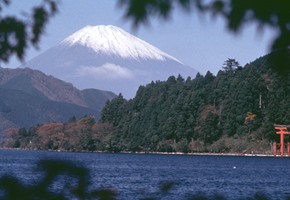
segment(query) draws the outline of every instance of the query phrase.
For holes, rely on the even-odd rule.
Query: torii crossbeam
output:
[[[274,124],[275,130],[276,130],[276,134],[279,134],[280,136],[280,156],[283,157],[284,155],[284,147],[285,149],[284,142],[284,135],[290,134],[290,132],[288,131],[287,131],[290,126],[290,125],[282,125]],[[278,143],[274,142],[274,156],[276,156],[277,144]],[[290,156],[290,143],[287,143],[288,156]]]

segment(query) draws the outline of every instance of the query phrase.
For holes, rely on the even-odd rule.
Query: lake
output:
[[[224,156],[182,155],[139,154],[84,153],[62,152],[36,151],[8,150],[0,150],[0,175],[8,174],[18,177],[24,184],[31,184],[36,182],[42,174],[36,170],[37,161],[41,159],[55,159],[68,160],[80,163],[90,170],[92,185],[95,188],[110,188],[115,190],[118,194],[117,199],[141,199],[147,197],[158,197],[158,188],[163,183],[170,183],[174,186],[162,199],[190,199],[191,196],[198,193],[203,193],[209,197],[215,194],[221,194],[227,199],[246,199],[253,198],[256,193],[262,193],[271,199],[286,199],[290,194],[290,158],[270,157]]]

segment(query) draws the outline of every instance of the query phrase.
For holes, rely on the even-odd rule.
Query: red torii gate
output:
[[[276,156],[277,152],[277,145],[280,144],[280,156],[283,157],[284,155],[284,147],[285,149],[284,142],[284,135],[286,134],[290,134],[290,132],[287,131],[288,128],[290,128],[290,125],[280,125],[274,124],[275,130],[276,130],[276,134],[279,134],[280,136],[280,143],[278,143],[274,142],[273,147],[274,152],[274,156]],[[287,146],[287,151],[289,157],[290,155],[290,144],[288,141]]]

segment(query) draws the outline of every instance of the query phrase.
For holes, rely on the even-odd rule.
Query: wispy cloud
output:
[[[130,79],[134,78],[133,72],[128,69],[119,65],[114,64],[110,63],[105,63],[104,65],[98,66],[82,66],[76,70],[76,75],[79,76],[90,77],[98,79],[110,80],[121,79]]]

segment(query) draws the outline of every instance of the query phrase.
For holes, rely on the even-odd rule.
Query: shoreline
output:
[[[122,151],[117,153],[132,154],[151,154],[168,155],[185,155],[210,156],[239,156],[256,157],[275,157],[274,154],[261,154],[255,153],[251,154],[247,153],[217,153],[199,152],[192,153],[174,152],[134,152]],[[276,157],[281,157],[280,155],[276,155]],[[108,153],[115,153],[113,152],[107,152]],[[286,157],[288,157],[288,155],[283,156]],[[103,153],[107,153],[105,152],[103,152]]]
[[[180,152],[156,152],[152,151],[148,152],[144,151],[137,152],[133,151],[122,151],[118,152],[104,151],[76,151],[56,150],[40,150],[30,149],[12,148],[0,148],[0,150],[6,150],[33,151],[39,151],[58,152],[62,152],[81,153],[112,153],[135,154],[148,154],[167,155],[184,155],[203,156],[237,156],[256,157],[282,157],[279,155],[274,156],[274,154],[270,154],[252,153],[219,153],[199,152],[186,153]],[[284,155],[283,157],[289,157],[288,155]]]

